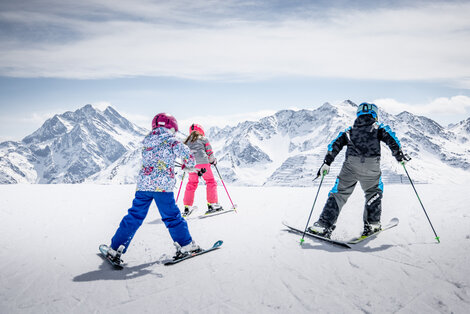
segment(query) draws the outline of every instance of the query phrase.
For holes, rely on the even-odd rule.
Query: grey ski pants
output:
[[[328,199],[319,218],[319,223],[326,227],[330,227],[335,224],[341,210],[354,190],[355,186],[359,182],[365,194],[365,202],[363,218],[365,224],[380,222],[381,214],[381,203],[383,192],[383,184],[381,178],[380,161],[380,157],[365,158],[353,156],[349,156],[345,161],[335,183],[335,185],[330,192]]]

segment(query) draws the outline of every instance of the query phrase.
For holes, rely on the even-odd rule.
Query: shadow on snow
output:
[[[132,279],[140,277],[147,275],[153,275],[159,278],[163,278],[163,275],[158,273],[153,273],[151,269],[146,269],[152,266],[157,264],[161,264],[165,261],[156,261],[135,266],[131,267],[125,267],[121,270],[113,269],[113,266],[109,263],[103,259],[103,262],[100,266],[98,270],[96,270],[79,275],[73,278],[73,282],[87,282],[101,280],[125,280]],[[101,254],[97,254],[97,255],[101,257]]]

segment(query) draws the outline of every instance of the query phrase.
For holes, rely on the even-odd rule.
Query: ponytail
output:
[[[186,145],[190,142],[194,142],[199,139],[203,137],[199,132],[195,131],[191,132],[190,134],[184,142],[185,145],[186,143]]]

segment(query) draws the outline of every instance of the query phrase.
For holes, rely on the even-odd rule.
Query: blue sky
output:
[[[147,125],[156,112],[164,111],[174,114],[183,124],[197,121],[207,125],[222,125],[248,119],[255,119],[282,109],[316,108],[325,102],[334,103],[349,99],[355,102],[374,101],[392,114],[406,110],[432,118],[444,125],[470,118],[470,1],[464,1],[199,1],[61,1],[57,0],[25,1],[19,0],[0,4],[0,140],[18,140],[35,130],[50,116],[91,103],[99,107],[109,104],[138,124]]]

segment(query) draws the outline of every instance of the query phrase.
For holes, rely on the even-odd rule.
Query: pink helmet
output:
[[[202,136],[205,136],[205,134],[204,130],[202,126],[198,124],[192,124],[190,127],[189,131],[190,135],[193,131],[195,131],[199,132]]]
[[[153,118],[152,125],[152,129],[154,129],[158,127],[164,127],[171,130],[172,129],[176,132],[178,132],[178,125],[177,121],[173,116],[166,113],[159,113]]]

